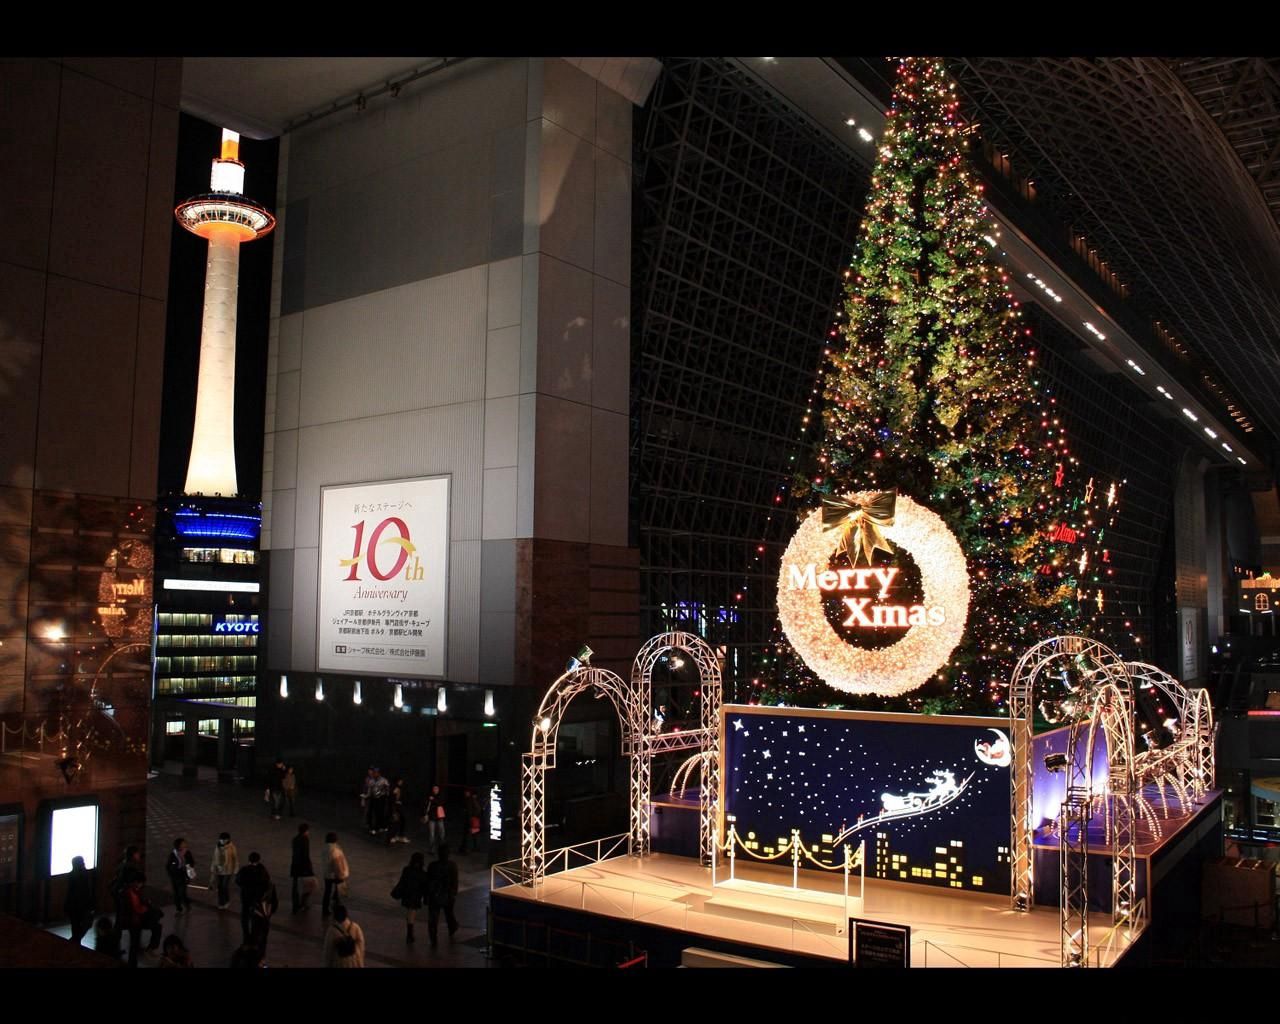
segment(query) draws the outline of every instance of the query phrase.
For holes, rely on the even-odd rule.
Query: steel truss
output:
[[[1067,792],[1059,813],[1061,961],[1063,966],[1087,967],[1089,951],[1088,920],[1088,825],[1096,795],[1092,790],[1094,752],[1099,726],[1105,734],[1108,766],[1106,791],[1101,798],[1110,801],[1109,832],[1112,869],[1112,916],[1114,928],[1124,928],[1130,936],[1140,931],[1145,924],[1145,903],[1136,900],[1136,841],[1133,816],[1135,791],[1132,685],[1124,662],[1102,666],[1090,675],[1088,699],[1072,721],[1068,737]],[[1084,758],[1080,759],[1079,743],[1082,729],[1085,733]]]
[[[1034,700],[1037,687],[1052,672],[1073,669],[1087,676],[1104,666],[1121,664],[1120,658],[1105,645],[1085,637],[1068,635],[1050,638],[1037,644],[1025,653],[1015,667],[1010,688],[1010,710],[1013,737],[1012,808],[1012,874],[1011,899],[1014,910],[1031,911],[1033,904],[1033,768],[1031,764]]]
[[[630,823],[628,853],[640,857],[650,853],[651,764],[654,754],[693,749],[699,750],[703,774],[700,826],[700,851],[705,864],[715,856],[719,784],[719,716],[721,701],[721,668],[715,653],[699,636],[674,631],[651,638],[636,656],[629,683],[607,670],[583,665],[565,672],[548,688],[533,719],[530,748],[521,758],[521,871],[524,884],[537,887],[546,877],[545,815],[546,811],[545,772],[555,767],[558,731],[569,703],[584,690],[594,690],[596,697],[607,697],[617,712],[621,729],[623,753],[630,761]],[[702,705],[701,729],[663,735],[656,732],[652,712],[652,668],[663,654],[676,649],[687,654],[698,664]]]
[[[706,642],[695,634],[675,631],[654,636],[642,646],[633,663],[631,679],[639,704],[646,709],[646,725],[640,740],[645,790],[642,800],[633,796],[633,806],[642,802],[640,823],[632,853],[642,856],[650,853],[650,816],[649,778],[654,754],[697,748],[700,753],[701,778],[699,848],[702,863],[709,866],[716,856],[720,773],[719,722],[722,689],[721,664],[716,654]],[[652,672],[658,661],[672,651],[681,651],[693,659],[698,671],[701,714],[698,734],[682,732],[663,735],[653,732],[652,705]]]

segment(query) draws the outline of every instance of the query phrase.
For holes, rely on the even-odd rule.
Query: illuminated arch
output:
[[[1029,911],[1033,904],[1032,874],[1033,804],[1033,784],[1034,768],[1031,764],[1033,730],[1034,698],[1037,687],[1054,669],[1074,668],[1088,678],[1103,666],[1122,666],[1121,658],[1105,645],[1082,636],[1067,635],[1050,638],[1035,645],[1024,654],[1015,667],[1010,686],[1010,709],[1014,760],[1011,774],[1012,794],[1012,860],[1011,899],[1014,910]]]
[[[555,767],[558,732],[567,706],[578,694],[588,689],[595,690],[597,698],[606,696],[614,706],[621,727],[624,754],[630,754],[632,791],[631,845],[633,852],[638,828],[635,798],[638,752],[635,738],[644,728],[638,721],[641,711],[633,688],[610,670],[581,665],[564,673],[548,689],[533,719],[530,749],[522,757],[521,788],[521,856],[523,877],[526,884],[537,885],[545,877],[545,771]]]
[[[631,682],[637,704],[644,714],[643,731],[637,735],[637,750],[633,758],[633,783],[632,798],[633,832],[632,854],[646,855],[650,852],[651,764],[654,754],[693,749],[698,751],[701,779],[699,849],[702,863],[709,866],[715,858],[720,780],[719,718],[722,689],[720,662],[712,648],[700,637],[691,633],[674,631],[657,635],[645,643],[637,654],[632,667]],[[701,714],[699,729],[663,734],[654,733],[652,711],[652,672],[658,661],[671,651],[681,651],[691,657],[698,669]]]
[[[1071,723],[1067,746],[1067,791],[1059,812],[1061,965],[1086,966],[1088,961],[1088,826],[1096,799],[1110,803],[1109,834],[1112,869],[1112,917],[1115,927],[1126,927],[1132,935],[1143,929],[1146,905],[1136,899],[1136,841],[1134,823],[1134,799],[1137,791],[1133,747],[1133,713],[1132,684],[1125,663],[1104,664],[1091,673],[1087,714],[1078,714]],[[1093,762],[1097,733],[1100,726],[1106,738],[1107,782],[1104,793],[1093,793]],[[1087,729],[1083,763],[1079,756],[1078,746],[1081,730]]]

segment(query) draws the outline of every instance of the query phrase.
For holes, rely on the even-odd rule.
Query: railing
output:
[[[1134,905],[1129,922],[1116,923],[1108,930],[1102,941],[1091,944],[1090,957],[1093,967],[1100,968],[1114,964],[1122,953],[1121,940],[1134,941],[1146,927],[1146,899],[1141,899]]]
[[[998,950],[955,944],[942,945],[927,939],[921,943],[923,953],[922,966],[929,967],[929,955],[930,949],[947,958],[944,962],[938,964],[936,954],[934,967],[966,967],[995,968],[1020,966],[1029,967],[1059,967],[1059,960],[1023,954],[1019,954]],[[952,950],[964,951],[968,960],[956,955]]]
[[[550,875],[593,864],[619,856],[626,852],[630,834],[623,833],[617,835],[557,849],[546,854],[544,860],[544,875]],[[511,885],[528,885],[521,859],[496,863],[491,869],[491,891]]]

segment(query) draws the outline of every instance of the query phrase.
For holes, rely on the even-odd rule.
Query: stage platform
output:
[[[801,873],[802,890],[790,890],[791,870],[738,863],[735,882],[727,882],[728,865],[716,871],[721,884],[712,888],[711,871],[689,858],[656,853],[643,859],[624,856],[548,876],[538,890],[511,883],[492,890],[494,915],[508,922],[537,920],[540,927],[589,933],[603,917],[631,927],[603,929],[613,936],[631,934],[637,946],[656,938],[655,929],[670,933],[662,943],[704,947],[717,943],[726,951],[792,964],[837,966],[849,962],[842,874]],[[976,893],[946,893],[934,888],[867,879],[864,898],[850,900],[850,916],[911,927],[912,967],[1059,967],[1059,919],[1056,910],[1040,908],[1026,915],[1009,910],[1008,898]],[[1113,930],[1109,914],[1090,914],[1091,966],[1114,966],[1131,946],[1130,939]],[[857,875],[851,879],[851,896],[858,896]]]

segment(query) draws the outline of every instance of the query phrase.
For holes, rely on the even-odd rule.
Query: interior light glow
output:
[[[1245,459],[1241,457],[1237,456],[1237,461],[1242,465],[1248,465]]]
[[[444,713],[448,711],[447,698],[447,694],[446,687],[441,686],[437,688],[437,701],[436,705],[438,713]]]
[[[1198,422],[1198,416],[1191,410],[1185,407],[1183,407],[1181,411],[1187,417],[1194,422]]]
[[[353,704],[358,706],[362,704],[362,686],[361,681],[356,680],[354,684],[353,695]]]
[[[255,582],[197,580],[174,579],[164,579],[163,584],[163,589],[169,590],[243,592],[256,593],[260,592],[260,584]]]
[[[279,691],[279,696],[283,699],[287,699],[289,695],[288,682],[287,674],[282,674],[280,678]]]
[[[393,708],[400,709],[404,707],[402,684],[396,684],[394,689],[393,700]]]
[[[322,702],[325,698],[323,682],[322,678],[317,677],[315,696],[316,702]]]
[[[1090,322],[1084,322],[1084,327],[1101,340],[1106,340],[1106,336],[1100,331]]]
[[[1140,375],[1145,376],[1145,371],[1131,359],[1127,359],[1126,361],[1128,365]]]
[[[494,696],[493,690],[485,690],[484,713],[486,717],[492,717],[496,713],[495,709]]]
[[[1233,453],[1233,449],[1228,443],[1224,442],[1220,446],[1229,453]]]
[[[854,118],[850,117],[845,119],[845,124],[851,127],[856,124],[856,120]]]
[[[873,135],[864,127],[858,129],[859,137],[864,141],[869,143],[873,141]]]
[[[1203,428],[1204,431],[1210,438],[1217,439],[1218,435],[1215,431],[1207,426]]]
[[[1161,386],[1157,385],[1156,390],[1168,400],[1173,400],[1173,395]]]

